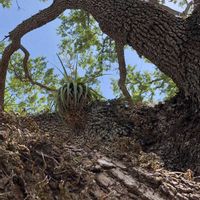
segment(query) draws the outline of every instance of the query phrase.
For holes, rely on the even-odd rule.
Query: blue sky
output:
[[[22,38],[22,44],[28,49],[30,53],[32,58],[39,56],[44,56],[48,59],[49,67],[58,66],[59,64],[56,54],[58,51],[59,36],[56,35],[56,30],[60,23],[61,22],[57,19],[42,27],[31,32]],[[24,20],[51,4],[52,0],[44,3],[34,0],[18,0],[19,6],[20,4],[20,9],[18,9],[17,4],[13,0],[13,6],[9,9],[4,9],[0,7],[0,41],[13,29],[20,23]],[[138,70],[148,70],[153,71],[153,65],[145,63],[142,59],[140,59],[135,51],[131,50],[126,50],[125,55],[127,64],[136,65]],[[110,79],[109,75],[101,79],[101,86],[103,94],[106,98],[113,98],[113,94],[111,88]]]

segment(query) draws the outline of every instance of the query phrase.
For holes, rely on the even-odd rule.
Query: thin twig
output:
[[[59,162],[53,157],[43,153],[44,152],[36,151],[38,150],[34,151],[39,155],[42,156],[43,159],[45,157],[51,159],[58,165],[59,165]]]
[[[4,42],[8,37],[9,39],[9,35],[8,35],[4,36],[4,37],[0,42]]]

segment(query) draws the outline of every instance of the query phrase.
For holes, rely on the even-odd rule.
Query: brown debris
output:
[[[114,113],[112,107],[114,104],[109,105],[99,103],[88,115],[88,122],[84,131],[80,134],[75,134],[54,114],[44,114],[31,117],[21,117],[4,113],[0,117],[0,129],[4,139],[0,142],[0,200],[22,199],[33,200],[62,200],[69,199],[91,200],[95,199],[100,200],[130,200],[134,199],[139,200],[177,200],[181,199],[190,200],[196,200],[200,199],[200,183],[194,181],[198,178],[191,169],[183,171],[170,171],[165,168],[165,164],[157,154],[150,152],[148,153],[143,151],[138,138],[139,122],[135,125],[130,125],[131,115],[127,118],[121,118],[123,121]],[[135,118],[138,114],[141,117],[146,108],[139,107],[132,111]],[[147,131],[150,124],[144,124],[143,127]],[[122,114],[126,117],[126,110],[124,110]],[[115,110],[122,109],[116,105]],[[146,116],[142,119],[147,122]]]

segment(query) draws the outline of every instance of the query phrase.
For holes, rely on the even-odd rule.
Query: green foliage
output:
[[[0,4],[1,4],[3,8],[9,8],[11,5],[11,0],[0,0]]]
[[[4,42],[0,42],[0,58],[2,55],[2,53],[5,47],[5,46]]]
[[[62,15],[60,18],[62,21],[61,25],[58,30],[58,33],[62,38],[60,46],[60,52],[66,59],[68,56],[68,60],[74,60],[74,54],[78,55],[78,65],[84,70],[86,70],[85,77],[86,80],[95,74],[99,77],[104,74],[111,69],[112,64],[117,62],[117,59],[114,48],[114,43],[105,35],[101,31],[93,18],[83,11],[75,10],[77,11],[71,11],[65,15]],[[134,102],[143,101],[154,101],[159,93],[166,98],[173,96],[176,92],[176,88],[172,81],[168,78],[162,73],[157,70],[152,74],[148,72],[140,73],[142,72],[136,72],[135,67],[128,66],[128,78],[127,80],[128,88],[131,93],[133,97]],[[114,93],[119,95],[120,93],[117,83],[117,80],[112,80],[112,82]],[[96,78],[94,78],[93,85],[98,83]],[[151,83],[154,79],[160,80],[161,81]]]
[[[168,99],[176,95],[178,91],[178,89],[175,84],[172,80],[172,79],[167,76],[163,73],[157,69],[157,71],[156,69],[152,75],[152,81],[154,90],[158,90],[158,93],[163,96],[164,96],[164,99]]]
[[[81,72],[85,71],[84,72],[83,76],[86,76],[86,79],[94,75],[99,77],[111,69],[111,65],[116,61],[116,55],[114,49],[114,43],[109,37],[102,33],[102,32],[95,21],[94,18],[89,15],[84,11],[76,10],[74,11],[70,11],[64,15],[63,14],[60,18],[62,22],[58,29],[58,33],[61,37],[60,49],[60,53],[65,63],[72,60],[76,60],[78,66],[82,69]],[[99,82],[95,78],[93,84],[97,84]]]
[[[66,11],[61,17],[60,15],[61,24],[58,28],[57,32],[61,39],[59,46],[60,61],[62,60],[60,68],[49,68],[46,59],[42,57],[31,59],[28,64],[31,74],[34,80],[55,89],[60,87],[59,91],[60,97],[58,104],[60,104],[59,112],[66,111],[70,105],[76,105],[81,104],[83,97],[87,97],[83,102],[89,102],[98,96],[96,92],[99,89],[100,77],[108,73],[114,73],[112,67],[117,61],[117,57],[114,48],[114,42],[107,35],[103,34],[92,16],[90,16],[87,12],[78,10]],[[7,111],[13,111],[21,113],[31,112],[31,113],[49,109],[49,105],[51,105],[55,98],[55,94],[46,91],[37,86],[33,85],[25,79],[22,64],[22,55],[18,53],[13,55],[9,68],[8,78],[6,84],[6,92],[5,107]],[[164,98],[168,98],[174,95],[178,91],[171,79],[166,76],[157,69],[153,72],[140,72],[136,70],[136,66],[128,66],[127,86],[135,102],[157,101],[158,94]],[[117,85],[117,79],[112,79],[113,90],[116,95],[122,95]],[[0,0],[0,4],[4,7],[8,7],[11,6],[12,0]],[[5,45],[0,42],[0,57]],[[184,4],[184,0],[178,1],[174,0],[173,3],[179,3],[179,6]],[[61,76],[55,75],[60,71]]]
[[[167,99],[173,96],[177,93],[177,89],[175,85],[171,79],[157,69],[153,72],[151,73],[147,71],[142,71],[144,72],[138,71],[136,70],[136,66],[130,66],[130,64],[127,68],[127,82],[126,80],[127,87],[129,91],[132,96],[133,100],[135,103],[142,102],[155,102],[157,98],[158,100],[158,95],[164,97],[162,98]],[[113,90],[116,95],[121,96],[121,93],[118,86],[117,82],[118,81],[113,79],[112,82]]]
[[[15,53],[12,58],[12,60],[10,63],[6,85],[5,109],[7,111],[12,111],[21,113],[40,112],[44,110],[50,110],[49,105],[53,103],[54,98],[54,94],[43,89],[35,85],[32,85],[28,80],[24,78],[25,76],[22,65],[22,57],[20,53]],[[58,88],[59,84],[59,79],[54,73],[53,68],[48,68],[46,60],[42,56],[34,59],[30,59],[28,65],[30,73],[33,79],[37,81],[54,89]]]
[[[70,112],[75,112],[83,110],[87,105],[93,101],[101,98],[101,96],[94,90],[90,87],[89,88],[88,84],[90,81],[90,79],[85,79],[87,78],[78,76],[78,65],[74,66],[69,64],[69,70],[65,67],[59,55],[58,56],[59,60],[61,64],[63,71],[61,71],[63,77],[62,81],[64,81],[64,85],[59,89],[57,94],[56,105],[57,111],[60,115],[61,117],[65,117],[66,114]]]

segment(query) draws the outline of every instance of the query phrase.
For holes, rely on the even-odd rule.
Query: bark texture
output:
[[[115,40],[121,40],[125,43],[133,47],[139,54],[144,56],[156,65],[160,70],[173,79],[181,91],[184,91],[186,97],[191,98],[195,104],[199,104],[200,98],[200,91],[199,82],[200,78],[199,67],[200,64],[199,59],[199,34],[197,34],[199,29],[197,19],[195,12],[192,16],[185,20],[175,16],[158,6],[142,1],[136,1],[132,0],[126,1],[118,0],[114,1],[110,0],[111,1],[87,1],[86,10],[92,14],[98,22],[103,31]]]
[[[82,9],[92,14],[99,24],[103,32],[110,36],[113,40],[132,46],[139,54],[144,56],[157,66],[160,70],[173,79],[173,80],[186,97],[192,99],[193,104],[198,107],[200,103],[200,74],[199,70],[200,66],[200,34],[198,1],[195,1],[195,9],[192,15],[186,19],[183,19],[174,15],[168,10],[166,8],[154,3],[140,0],[129,0],[125,1],[121,0],[54,0],[53,4],[48,8],[26,20],[16,27],[10,34],[11,43],[5,50],[0,65],[0,71],[1,75],[0,84],[0,107],[4,106],[3,105],[4,89],[6,76],[6,72],[8,67],[8,62],[13,52],[19,49],[21,38],[27,33],[45,24],[54,19],[66,9]]]
[[[200,179],[199,181],[200,170],[195,172],[194,164],[198,169],[200,160],[196,157],[190,158],[194,155],[198,156],[200,138],[197,134],[200,130],[198,122],[192,137],[181,137],[182,131],[189,132],[186,126],[172,134],[166,128],[166,126],[176,121],[172,118],[182,114],[187,110],[181,109],[178,114],[177,111],[172,114],[173,108],[180,105],[171,102],[168,106],[169,110],[164,107],[167,105],[160,105],[163,109],[143,106],[127,109],[127,105],[119,101],[111,101],[107,102],[96,102],[88,107],[87,114],[88,118],[85,130],[80,130],[76,134],[54,113],[46,113],[34,116],[22,117],[0,113],[0,140],[1,144],[0,153],[1,157],[0,162],[0,199],[5,200],[25,200],[53,200],[57,199],[62,200],[100,200],[104,199],[109,200],[200,200]],[[167,159],[163,161],[159,156],[151,152],[144,152],[139,143],[143,139],[143,147],[150,147],[159,150],[158,146],[163,146],[161,150],[165,150]],[[150,138],[157,129],[157,134],[162,131],[163,141],[161,142],[154,137],[154,143],[147,143]],[[180,161],[176,166],[176,170],[167,170],[166,166],[171,162],[172,157]],[[177,149],[173,147],[173,140],[178,140],[177,136],[181,138],[183,147],[177,145]],[[151,131],[150,127],[153,120],[155,129]],[[174,120],[169,121],[168,116],[171,113],[170,117]],[[193,153],[189,159],[189,152]],[[182,169],[180,165],[186,165]],[[168,147],[169,141],[172,145]],[[146,137],[144,137],[145,131],[146,128]]]

